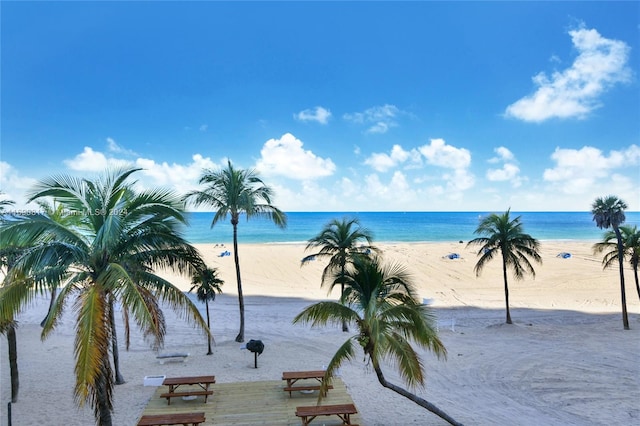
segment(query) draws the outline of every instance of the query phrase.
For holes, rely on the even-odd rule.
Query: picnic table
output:
[[[318,416],[326,416],[337,415],[342,421],[346,425],[358,426],[351,423],[350,415],[358,413],[354,404],[337,404],[335,405],[325,405],[303,406],[296,407],[296,416],[301,418],[303,425],[307,426],[314,419]]]
[[[137,425],[140,426],[163,426],[172,425],[197,426],[205,421],[205,412],[195,412],[193,413],[173,413],[153,415],[143,415]]]
[[[204,396],[204,401],[206,404],[208,396],[213,394],[213,390],[209,390],[209,386],[215,383],[215,376],[208,375],[210,376],[197,376],[177,377],[165,378],[162,384],[169,387],[168,392],[160,394],[160,398],[166,398],[169,406],[171,398],[175,397]],[[187,389],[179,390],[180,386],[198,386]]]
[[[293,371],[283,372],[282,376],[282,380],[286,380],[287,384],[282,390],[289,392],[291,398],[293,391],[320,390],[322,385],[322,381],[325,374],[325,370],[312,370],[310,371]],[[320,384],[313,384],[305,383],[295,384],[300,380],[317,380]],[[326,389],[332,389],[333,385],[328,385]]]

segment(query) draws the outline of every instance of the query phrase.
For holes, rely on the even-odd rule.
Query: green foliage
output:
[[[75,393],[78,404],[89,403],[94,407],[97,422],[110,425],[110,412],[112,408],[112,369],[109,358],[112,329],[109,320],[113,297],[119,299],[125,311],[130,314],[145,335],[152,337],[154,347],[162,344],[165,332],[164,317],[160,308],[160,300],[175,309],[180,316],[199,326],[208,334],[208,329],[198,310],[184,293],[156,274],[156,270],[167,269],[188,275],[203,268],[203,262],[197,251],[182,237],[180,228],[185,222],[184,203],[172,192],[164,190],[135,191],[130,176],[140,169],[123,169],[109,172],[95,181],[68,176],[53,176],[38,183],[30,194],[29,201],[41,202],[51,200],[56,207],[40,214],[14,218],[3,223],[0,234],[0,249],[17,245],[23,248],[10,276],[9,284],[0,290],[0,322],[11,318],[33,299],[35,292],[54,287],[61,289],[43,326],[42,338],[46,338],[56,326],[68,301],[72,300],[76,317],[76,338],[75,342],[76,380]]]
[[[597,198],[592,205],[592,211],[593,219],[596,223],[596,224],[600,229],[615,228],[622,224],[626,219],[624,211],[627,207],[626,203],[622,200],[610,194],[609,196]]]
[[[214,301],[217,293],[222,293],[221,287],[224,283],[224,281],[218,278],[218,272],[216,268],[205,268],[202,270],[197,272],[192,278],[192,286],[189,291],[190,292],[196,291],[196,296],[199,301],[203,302]]]
[[[376,366],[383,359],[388,359],[396,365],[402,378],[411,386],[424,385],[424,367],[420,358],[411,345],[412,342],[435,353],[439,357],[446,357],[446,349],[436,334],[435,317],[429,308],[418,301],[410,276],[404,267],[398,264],[383,265],[378,255],[355,257],[351,266],[345,273],[345,285],[344,304],[330,301],[319,302],[306,308],[294,318],[294,323],[309,324],[314,327],[329,324],[340,324],[343,320],[356,325],[357,333],[349,338],[338,350],[329,363],[323,383],[328,383],[343,362],[353,359],[355,352],[355,345],[362,347],[366,358]]]
[[[523,279],[526,274],[530,274],[535,278],[535,271],[530,259],[538,263],[542,263],[542,259],[539,253],[539,241],[528,234],[524,233],[520,215],[512,220],[509,209],[503,214],[492,214],[482,219],[474,233],[482,236],[469,241],[468,246],[479,246],[477,254],[479,258],[474,268],[475,274],[479,276],[484,267],[492,260],[500,256],[502,260],[506,308],[506,320],[507,324],[512,324],[509,307],[509,296],[507,274],[507,270],[511,269],[516,279]]]
[[[348,219],[344,218],[340,220],[335,219],[326,224],[319,234],[309,240],[305,250],[310,250],[315,249],[317,251],[304,257],[301,261],[303,265],[316,258],[329,258],[328,265],[324,268],[322,278],[323,285],[329,276],[336,273],[343,274],[346,266],[355,255],[377,250],[372,245],[373,238],[371,233],[368,229],[361,227],[358,219]]]
[[[237,227],[241,213],[245,215],[247,220],[253,217],[265,217],[281,228],[285,228],[287,221],[286,214],[271,204],[271,199],[274,191],[262,181],[254,170],[235,169],[229,160],[226,168],[219,170],[204,170],[199,182],[205,189],[190,192],[185,196],[185,200],[189,200],[196,206],[204,205],[212,207],[216,210],[210,227],[230,216],[230,220],[233,227],[234,260],[236,268],[236,275],[240,315],[240,329],[235,341],[244,342],[244,302],[238,252]]]

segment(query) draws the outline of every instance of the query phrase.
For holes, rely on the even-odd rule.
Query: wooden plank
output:
[[[196,412],[194,413],[170,413],[155,415],[143,415],[138,424],[138,426],[153,426],[172,425],[195,424],[203,423],[205,420],[205,412]]]
[[[181,385],[202,384],[210,384],[215,383],[215,376],[211,375],[205,376],[196,376],[174,377],[168,377],[163,380],[163,385]]]
[[[214,395],[210,397],[206,405],[201,399],[186,401],[179,398],[172,401],[171,405],[167,405],[166,400],[160,398],[160,394],[166,392],[166,388],[159,387],[149,401],[143,414],[155,414],[189,412],[204,412],[206,417],[206,424],[213,424],[223,426],[253,426],[258,425],[301,426],[301,419],[295,416],[296,406],[316,404],[317,394],[303,395],[293,398],[283,391],[283,380],[273,380],[271,381],[220,383],[214,385]],[[354,404],[344,384],[340,378],[334,378],[332,384],[335,388],[322,400],[322,404]],[[343,424],[337,417],[321,419],[328,426],[334,426]],[[350,417],[352,423],[363,424],[359,414],[355,414]]]

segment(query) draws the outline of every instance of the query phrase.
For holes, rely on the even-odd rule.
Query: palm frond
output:
[[[342,321],[357,321],[359,318],[357,313],[348,307],[336,302],[330,301],[324,301],[308,306],[300,313],[294,317],[293,323],[309,324],[313,327],[321,326],[329,324],[342,324]]]
[[[74,351],[76,359],[75,369],[76,377],[76,384],[74,392],[76,402],[81,406],[89,400],[96,400],[98,389],[98,379],[101,374],[106,374],[111,378],[111,368],[109,362],[105,362],[105,355],[110,354],[111,328],[109,324],[106,294],[100,286],[88,286],[79,296],[73,307],[77,314],[75,347]],[[111,380],[107,380],[107,387],[112,387]]]

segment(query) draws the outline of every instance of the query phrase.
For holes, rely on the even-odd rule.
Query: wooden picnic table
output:
[[[153,415],[143,415],[138,423],[138,426],[164,426],[171,425],[198,426],[205,421],[205,412],[195,412],[193,413],[173,413]]]
[[[197,396],[204,396],[204,401],[206,404],[208,396],[213,394],[213,390],[209,390],[210,385],[215,383],[215,376],[209,375],[207,376],[197,376],[175,377],[165,378],[162,384],[169,387],[168,392],[161,394],[160,397],[167,399],[168,405],[170,405],[170,399],[174,397]],[[197,386],[198,388],[183,389],[179,391],[180,386]]]
[[[288,391],[291,397],[293,391],[316,390],[321,390],[322,382],[325,374],[325,370],[311,370],[309,371],[293,371],[283,372],[282,376],[282,380],[286,380],[287,384],[283,390]],[[307,379],[316,380],[320,383],[311,385],[307,383],[303,384],[295,384],[300,380],[309,380]],[[333,385],[327,385],[327,389],[332,389]]]
[[[358,413],[354,404],[336,404],[334,405],[325,405],[303,406],[296,407],[296,416],[301,418],[303,425],[307,426],[314,419],[318,416],[326,416],[337,415],[342,420],[343,424],[355,426],[357,425],[352,425],[350,415]]]

